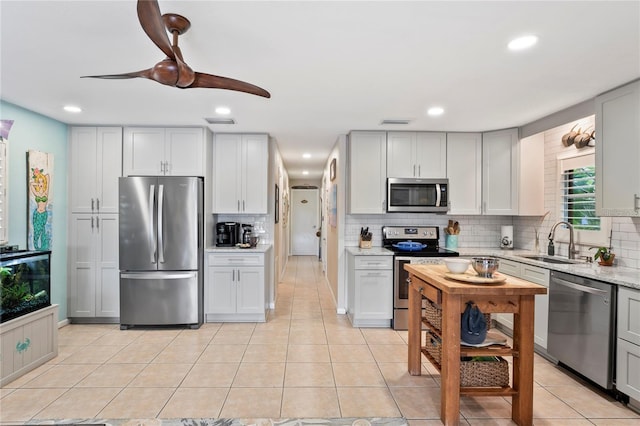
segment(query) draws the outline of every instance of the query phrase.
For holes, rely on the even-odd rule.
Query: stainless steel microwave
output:
[[[387,212],[415,212],[446,213],[449,208],[449,201],[448,192],[449,188],[448,179],[444,178],[430,179],[408,178],[387,178]]]

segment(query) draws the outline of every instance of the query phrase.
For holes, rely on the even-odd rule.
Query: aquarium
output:
[[[50,296],[50,251],[18,251],[0,255],[0,323],[2,323],[51,305]]]

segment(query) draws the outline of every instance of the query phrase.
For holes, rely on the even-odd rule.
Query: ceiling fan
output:
[[[138,18],[143,29],[148,36],[167,57],[156,64],[151,68],[139,71],[112,75],[104,75],[82,76],[88,78],[117,79],[146,78],[166,85],[184,89],[189,88],[212,88],[238,91],[260,96],[270,98],[270,93],[259,87],[249,83],[229,78],[194,71],[184,62],[182,53],[178,45],[178,37],[189,29],[191,24],[189,20],[181,15],[169,13],[161,15],[157,0],[138,0],[137,7]],[[173,35],[173,43],[169,41],[167,31]]]

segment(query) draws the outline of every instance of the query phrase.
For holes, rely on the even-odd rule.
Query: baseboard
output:
[[[70,324],[71,323],[69,319],[67,318],[58,322],[58,329],[59,329],[65,326]]]

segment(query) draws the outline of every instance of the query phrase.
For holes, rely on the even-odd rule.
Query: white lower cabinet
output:
[[[617,335],[616,386],[617,390],[640,402],[640,291],[620,286],[618,290]]]
[[[228,321],[241,322],[266,322],[266,306],[265,253],[209,253],[207,257],[207,266],[205,292],[205,321],[210,322]]]
[[[0,386],[3,386],[50,360],[58,356],[58,305],[53,305],[0,324]]]
[[[548,289],[550,272],[548,269],[534,266],[504,259],[500,259],[499,271],[504,274],[509,275],[544,286]],[[545,349],[547,348],[548,330],[548,305],[549,295],[547,294],[535,296],[534,343]],[[513,329],[513,314],[500,313],[495,315],[495,318],[498,323],[512,331]]]
[[[390,327],[393,316],[393,256],[357,255],[348,253],[348,317],[354,327]]]
[[[68,317],[73,318],[119,318],[119,247],[118,238],[119,234],[118,219],[118,214],[102,214],[98,215],[84,214],[71,214],[71,221],[69,271],[69,296]]]

